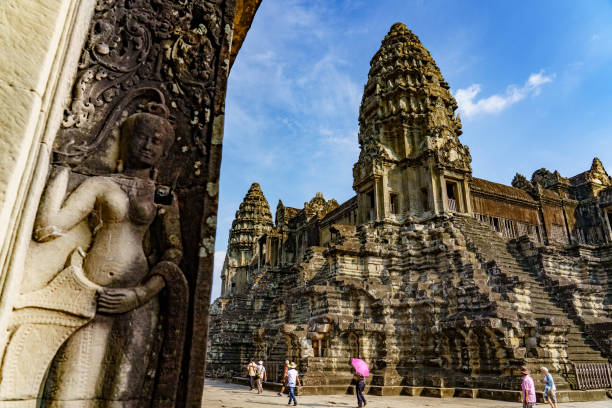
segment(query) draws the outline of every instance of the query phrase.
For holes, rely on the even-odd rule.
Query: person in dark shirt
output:
[[[356,393],[358,405],[358,407],[364,407],[368,404],[367,403],[363,394],[363,392],[365,388],[366,382],[364,376],[358,373],[354,373],[353,377],[355,381]]]

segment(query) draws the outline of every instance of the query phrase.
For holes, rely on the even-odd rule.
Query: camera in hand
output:
[[[169,205],[172,203],[173,198],[172,191],[171,187],[163,185],[158,185],[155,192],[154,201],[156,204]]]

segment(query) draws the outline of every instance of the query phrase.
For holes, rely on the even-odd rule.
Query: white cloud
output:
[[[213,301],[221,295],[221,272],[225,258],[226,252],[227,251],[219,250],[215,251],[214,258],[214,262],[213,283],[211,297],[211,302]]]
[[[476,100],[477,95],[481,92],[481,88],[480,84],[474,84],[464,89],[457,90],[455,97],[458,103],[460,111],[467,117],[472,117],[481,114],[487,114],[498,113],[529,96],[537,96],[540,92],[542,85],[553,81],[555,74],[546,75],[543,70],[539,72],[531,74],[523,86],[519,88],[515,85],[508,86],[505,94],[495,94],[488,97]]]
[[[544,75],[543,71],[538,72],[540,73],[531,74],[527,82],[527,86],[531,88],[537,88],[543,84],[551,82],[554,76],[555,75],[548,76]]]

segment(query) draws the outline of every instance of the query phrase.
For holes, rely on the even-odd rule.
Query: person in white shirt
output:
[[[297,401],[295,395],[295,386],[301,386],[301,382],[299,378],[299,374],[296,368],[296,364],[292,361],[289,366],[289,370],[287,371],[286,378],[286,383],[289,390],[289,398],[288,405],[290,405],[292,400],[295,406],[297,405]]]
[[[557,408],[556,387],[552,376],[546,367],[540,367],[541,372],[544,376],[543,382],[544,386],[544,402],[550,404],[551,408]]]
[[[263,392],[263,388],[262,383],[266,381],[267,380],[267,376],[265,367],[263,365],[263,361],[259,360],[256,370],[257,374],[257,382],[258,394],[264,393]]]

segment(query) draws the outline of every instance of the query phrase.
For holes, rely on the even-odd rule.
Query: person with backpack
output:
[[[289,369],[289,360],[286,360],[285,362],[284,369],[282,377],[282,386],[280,392],[278,392],[277,396],[282,396],[283,393],[287,386],[286,380],[287,376],[287,373]]]
[[[258,394],[262,394],[263,392],[263,382],[267,381],[267,377],[266,370],[263,364],[263,361],[260,360],[257,365],[256,370],[257,382]]]
[[[289,406],[293,400],[293,406],[297,406],[297,401],[295,395],[295,386],[301,386],[301,382],[300,380],[298,371],[296,369],[296,365],[293,361],[289,365],[289,369],[286,375],[286,383],[289,390],[289,399],[288,404]]]

